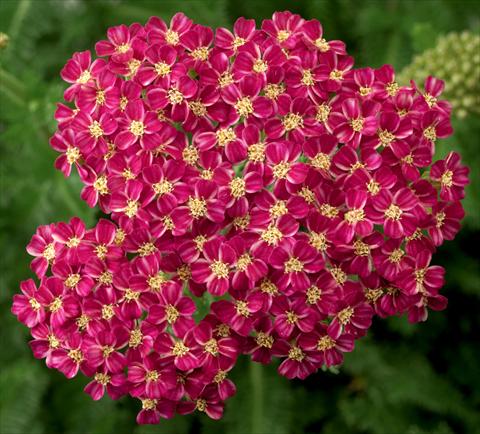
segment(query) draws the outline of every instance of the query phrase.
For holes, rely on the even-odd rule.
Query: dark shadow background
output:
[[[479,52],[463,57],[448,51],[437,53],[430,72],[435,73],[445,61],[454,64],[443,76],[452,93],[473,99],[477,113],[453,119],[456,134],[438,147],[440,157],[450,149],[460,151],[472,169],[472,181],[465,204],[468,214],[462,231],[455,241],[442,246],[433,261],[447,268],[447,284],[443,291],[451,300],[446,312],[432,313],[427,323],[412,326],[403,318],[376,320],[370,333],[347,358],[338,373],[321,372],[305,381],[288,381],[275,373],[276,366],[258,370],[242,359],[232,375],[240,392],[227,403],[225,417],[219,422],[210,421],[206,416],[177,417],[153,427],[135,427],[136,402],[126,397],[115,403],[107,398],[95,403],[81,390],[87,381],[82,377],[68,382],[59,372],[48,370],[42,362],[34,360],[27,345],[27,331],[10,313],[11,297],[18,289],[18,282],[31,276],[25,246],[38,225],[79,216],[91,224],[97,217],[79,198],[80,182],[75,176],[67,180],[53,168],[54,152],[49,148],[48,139],[55,129],[53,117],[55,102],[61,100],[64,87],[58,72],[74,51],[93,49],[95,41],[103,39],[108,26],[137,21],[144,23],[153,14],[168,20],[176,11],[183,11],[197,22],[212,26],[230,26],[239,15],[257,19],[257,24],[277,10],[288,9],[322,22],[327,39],[343,39],[357,66],[377,67],[389,62],[399,71],[437,44],[437,38],[448,33],[468,31],[478,35],[480,20],[478,3],[471,1],[423,0],[412,1],[306,0],[220,0],[180,1],[2,0],[0,4],[0,31],[8,35],[10,41],[0,51],[1,234],[0,241],[1,283],[0,308],[0,433],[61,434],[158,433],[293,434],[297,433],[450,434],[480,432],[480,344],[480,269],[478,257],[480,218],[479,173],[480,169],[479,72]]]

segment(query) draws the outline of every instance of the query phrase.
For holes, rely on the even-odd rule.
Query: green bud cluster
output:
[[[453,115],[462,118],[471,113],[480,115],[480,35],[466,30],[461,33],[450,33],[438,38],[436,46],[414,57],[412,63],[403,69],[399,75],[400,83],[408,84],[410,79],[414,79],[418,86],[422,86],[425,79],[429,74],[445,81],[445,90],[441,97],[450,101],[453,107]]]

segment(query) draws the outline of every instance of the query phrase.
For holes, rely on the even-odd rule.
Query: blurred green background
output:
[[[1,235],[0,240],[1,281],[0,310],[0,433],[80,433],[84,434],[135,433],[225,433],[229,434],[318,433],[440,434],[480,432],[480,342],[480,269],[477,249],[480,244],[480,193],[479,48],[472,42],[480,27],[478,1],[419,0],[415,1],[303,0],[101,1],[1,0],[0,5],[0,31],[9,36],[8,44],[0,34]],[[82,391],[86,378],[67,379],[34,359],[27,345],[27,330],[9,313],[12,295],[18,290],[18,281],[33,276],[28,267],[29,259],[24,249],[36,226],[78,215],[91,224],[96,216],[79,198],[80,182],[75,176],[67,180],[53,168],[55,153],[49,148],[48,139],[53,132],[55,102],[61,100],[64,86],[59,76],[60,69],[73,52],[93,48],[109,26],[138,21],[143,23],[154,14],[166,19],[181,10],[197,22],[212,26],[230,26],[239,15],[257,19],[257,24],[277,10],[287,9],[321,21],[327,38],[346,40],[349,53],[356,57],[356,65],[377,67],[389,62],[405,76],[422,77],[430,71],[447,81],[447,92],[456,105],[454,123],[455,135],[437,146],[440,157],[450,149],[458,150],[472,169],[463,230],[454,241],[442,246],[434,260],[447,268],[447,285],[444,290],[450,301],[446,312],[432,313],[427,323],[412,326],[403,318],[376,320],[367,338],[359,342],[355,352],[348,355],[338,373],[321,372],[305,381],[288,381],[275,373],[276,366],[260,369],[242,359],[232,376],[238,387],[238,394],[227,402],[225,417],[217,423],[202,415],[178,417],[155,426],[134,426],[138,403],[125,397],[116,403],[107,398],[95,403]],[[437,41],[451,32],[455,34]]]

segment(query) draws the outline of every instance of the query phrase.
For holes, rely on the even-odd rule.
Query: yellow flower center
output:
[[[305,356],[305,355],[302,350],[298,347],[295,346],[290,349],[288,355],[288,359],[293,360],[298,362],[302,362],[304,360]]]
[[[220,129],[216,131],[216,136],[218,144],[223,147],[224,146],[229,143],[233,141],[237,138],[235,131],[231,128],[226,128],[228,129]]]
[[[167,93],[167,96],[171,104],[179,104],[183,102],[184,98],[183,94],[177,89],[175,88],[170,88]]]
[[[157,248],[154,243],[150,242],[145,242],[138,248],[137,253],[142,257],[150,255],[154,253],[157,249]]]
[[[67,354],[69,358],[75,362],[76,364],[80,364],[84,359],[83,354],[80,350],[76,349],[71,349]]]
[[[134,329],[130,332],[129,341],[128,343],[129,347],[134,348],[138,347],[143,341],[143,335],[140,329],[136,328],[137,329]]]
[[[451,187],[453,184],[453,173],[451,170],[447,170],[442,174],[441,181],[442,186],[449,187]]]
[[[143,399],[141,400],[142,404],[142,409],[145,410],[155,410],[156,407],[158,402],[156,399]]]
[[[394,96],[398,93],[399,89],[399,87],[398,83],[394,82],[391,82],[386,85],[386,91],[389,96]]]
[[[128,202],[127,203],[126,206],[124,210],[124,213],[130,218],[134,217],[137,214],[139,206],[138,201],[130,199],[126,201]]]
[[[190,165],[195,165],[199,157],[199,154],[197,148],[196,148],[192,145],[187,145],[182,152],[182,157],[185,162]]]
[[[115,316],[114,306],[112,304],[102,305],[102,318],[105,320],[109,320]]]
[[[320,152],[316,154],[314,158],[310,160],[310,164],[314,167],[318,169],[325,170],[329,170],[329,169],[331,165],[331,160],[329,156],[329,155]]]
[[[31,305],[32,310],[37,311],[41,308],[41,304],[34,298],[30,298],[29,301],[30,307]]]
[[[368,256],[370,253],[370,246],[360,240],[356,240],[353,245],[354,249],[354,252],[356,256]]]
[[[145,126],[143,122],[135,120],[133,120],[130,125],[129,130],[132,134],[138,137],[143,135],[145,131]]]
[[[70,274],[64,282],[65,286],[69,287],[67,288],[72,288],[76,287],[79,282],[81,278],[80,274],[74,273],[76,274]]]
[[[430,141],[433,142],[435,142],[437,138],[436,131],[435,127],[432,125],[428,127],[423,131],[423,133],[424,137]]]
[[[302,272],[304,268],[304,264],[297,258],[295,257],[291,257],[284,265],[284,269],[285,273],[300,272]]]
[[[108,271],[104,271],[106,272],[101,273],[98,279],[99,282],[104,285],[110,285],[113,281],[113,274]]]
[[[102,176],[98,176],[93,184],[93,188],[101,195],[105,195],[109,193],[108,183],[107,178],[105,175],[100,175]]]
[[[279,30],[277,34],[277,39],[279,42],[283,42],[287,40],[289,37],[291,33],[289,31],[285,30]]]
[[[177,32],[170,29],[169,28],[165,34],[165,39],[168,44],[172,45],[176,45],[179,43],[180,39],[179,35]]]
[[[372,92],[372,88],[368,87],[360,87],[359,90],[360,95],[362,96],[366,96]]]
[[[263,162],[265,158],[265,144],[263,143],[256,143],[258,144],[253,144],[249,146],[247,150],[248,156],[248,160],[254,162],[258,163],[259,162]]]
[[[222,370],[219,370],[216,374],[213,380],[214,382],[218,384],[223,382],[226,378],[227,376],[227,372]]]
[[[354,224],[360,221],[364,220],[365,216],[364,210],[362,209],[351,209],[351,210],[345,213],[344,217],[345,221],[350,224]]]
[[[258,59],[254,61],[253,68],[252,68],[255,73],[263,73],[267,71],[268,70],[268,66],[266,62],[265,61],[261,59]]]
[[[270,83],[265,86],[263,90],[265,95],[268,99],[275,100],[285,91],[285,85],[282,83],[277,84],[273,83]]]
[[[81,84],[86,84],[91,78],[91,74],[89,70],[84,70],[80,75],[76,82],[76,83]]]
[[[59,297],[58,297],[54,299],[49,306],[48,305],[50,311],[53,313],[57,312],[58,310],[62,308],[63,304],[62,299]]]
[[[317,109],[315,118],[317,122],[324,123],[327,121],[331,110],[330,106],[326,104],[322,104],[318,106],[317,105]]]
[[[148,371],[145,376],[145,380],[151,382],[155,382],[159,380],[160,376],[160,374],[155,370],[151,370],[153,371]]]
[[[361,132],[363,129],[364,123],[364,119],[361,117],[358,118],[350,120],[350,125],[354,132]]]
[[[392,251],[388,258],[389,262],[394,263],[399,263],[403,257],[405,253],[400,249],[396,249]]]
[[[303,118],[301,115],[294,113],[289,113],[283,118],[282,123],[283,125],[285,130],[288,131],[294,130],[294,129],[303,127]]]
[[[247,117],[251,114],[253,113],[253,105],[251,99],[248,97],[241,97],[234,106],[235,109],[240,116]]]
[[[306,69],[308,70],[303,70],[302,76],[301,83],[306,86],[310,86],[314,85],[315,81],[312,73],[310,69]]]
[[[204,346],[204,351],[214,356],[217,356],[218,354],[218,344],[216,339],[213,338],[206,342],[206,343]]]
[[[156,274],[151,276],[146,280],[149,286],[149,288],[154,292],[158,292],[161,288],[163,284],[167,281],[166,277],[161,273],[160,272]]]
[[[247,253],[245,253],[239,257],[237,261],[237,269],[240,271],[245,271],[248,267],[248,266],[252,264],[252,257]]]
[[[94,379],[95,381],[103,386],[105,386],[110,383],[111,378],[108,374],[102,373],[96,373],[94,377]]]
[[[328,247],[327,240],[325,233],[319,233],[312,231],[309,234],[309,244],[316,249],[316,250],[320,252],[324,252]]]
[[[201,101],[197,100],[195,101],[189,102],[189,107],[193,114],[198,117],[202,117],[206,115],[207,113],[207,108]]]
[[[54,244],[53,242],[46,245],[42,253],[42,255],[48,262],[52,262],[55,258],[55,249]]]
[[[100,123],[99,122],[95,120],[90,124],[89,129],[90,135],[95,138],[97,138],[101,137],[104,133]]]
[[[236,301],[235,305],[237,313],[238,314],[245,317],[249,317],[250,315],[250,313],[248,309],[248,303],[242,300],[237,300],[239,301]]]
[[[205,216],[207,211],[207,204],[205,200],[203,199],[190,196],[188,200],[187,205],[190,211],[190,215],[195,219],[198,219]]]
[[[272,167],[274,177],[278,179],[285,179],[287,176],[290,169],[290,163],[286,162],[281,162]]]
[[[175,323],[178,318],[180,315],[178,311],[173,305],[170,304],[166,306],[165,310],[166,318],[168,323],[171,324]]]
[[[171,351],[174,356],[179,357],[185,356],[189,351],[189,348],[181,341],[177,341],[172,348],[172,350]]]
[[[327,335],[320,338],[317,343],[317,350],[320,351],[325,351],[335,347],[336,343],[330,336]]]
[[[329,49],[329,45],[325,38],[317,38],[314,42],[315,46],[322,52],[327,52]]]
[[[80,150],[76,147],[68,147],[65,154],[66,154],[67,162],[71,165],[78,161],[81,157],[81,155]]]
[[[313,285],[307,289],[306,294],[307,303],[312,305],[317,303],[321,298],[321,291],[317,286]]]
[[[337,284],[342,285],[347,281],[347,275],[341,268],[337,267],[333,267],[329,270],[333,278]]]
[[[286,205],[286,201],[280,200],[281,201],[277,201],[270,209],[269,212],[271,216],[275,218],[279,217],[288,213],[288,210]]]
[[[229,265],[219,260],[214,260],[210,265],[210,269],[213,274],[218,278],[227,278],[229,274]]]
[[[105,244],[101,244],[97,246],[96,246],[94,250],[95,253],[98,258],[102,260],[105,259],[108,252],[108,248]]]
[[[218,80],[218,83],[221,88],[225,87],[233,83],[234,83],[233,75],[232,74],[228,72],[223,72],[225,73],[222,73]]]
[[[381,185],[377,182],[372,179],[367,183],[367,190],[374,196],[379,193],[380,189],[381,189]]]
[[[330,80],[341,81],[343,78],[344,71],[343,71],[335,69],[331,71],[329,75]]]
[[[232,48],[235,50],[242,46],[246,43],[246,40],[243,38],[236,36],[238,37],[235,37],[232,43]]]
[[[380,130],[378,133],[378,135],[381,145],[385,147],[389,146],[392,141],[395,140],[395,135],[390,132],[387,130]]]
[[[261,282],[260,285],[260,291],[267,294],[271,295],[275,295],[278,293],[278,289],[275,284],[265,277]]]
[[[164,180],[159,182],[152,185],[152,187],[156,195],[162,196],[162,195],[170,193],[173,191],[173,184],[167,180]]]
[[[354,311],[352,307],[346,307],[338,313],[338,317],[339,321],[342,325],[345,325],[349,323]]]
[[[278,227],[273,224],[270,224],[268,228],[264,231],[261,234],[261,239],[266,243],[269,245],[275,245],[283,238],[283,234],[282,233],[278,228]]]
[[[272,348],[274,342],[274,338],[270,335],[267,334],[263,332],[258,332],[256,337],[255,339],[256,343],[258,346],[270,349]]]
[[[155,72],[161,77],[163,77],[171,73],[171,66],[168,64],[164,62],[159,62],[154,65]]]
[[[205,61],[207,60],[209,55],[209,51],[208,47],[202,46],[204,47],[199,47],[192,51],[190,54],[195,60]]]
[[[384,214],[386,218],[389,218],[393,220],[398,221],[403,213],[403,212],[397,205],[393,204],[391,204]]]

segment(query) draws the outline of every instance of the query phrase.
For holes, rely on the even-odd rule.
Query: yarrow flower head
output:
[[[84,390],[97,401],[106,393],[114,399],[128,394],[139,403],[138,423],[158,423],[162,418],[199,411],[216,420],[222,416],[225,401],[237,391],[229,376],[240,354],[249,354],[254,362],[267,363],[280,357],[279,373],[289,378],[305,378],[322,368],[342,364],[344,353],[352,351],[356,340],[366,335],[374,317],[406,314],[411,322],[426,320],[429,310],[444,310],[448,301],[440,293],[446,270],[430,263],[436,248],[459,232],[468,173],[456,151],[434,162],[436,142],[452,133],[450,104],[442,99],[443,81],[428,76],[424,87],[398,85],[392,66],[356,69],[342,42],[326,40],[320,23],[288,12],[277,12],[257,30],[254,20],[239,18],[231,31],[200,26],[179,12],[167,23],[154,16],[144,25],[113,26],[95,47],[98,60],[88,51],[73,54],[60,74],[69,85],[55,114],[59,126],[49,143],[60,154],[54,165],[67,176],[76,169],[84,186],[80,197],[109,217],[88,230],[79,218],[39,227],[27,247],[38,282],[30,278],[20,284],[21,293],[14,296],[12,313],[31,330],[33,355],[71,379],[79,373],[91,378]],[[201,319],[200,306],[208,311]]]

